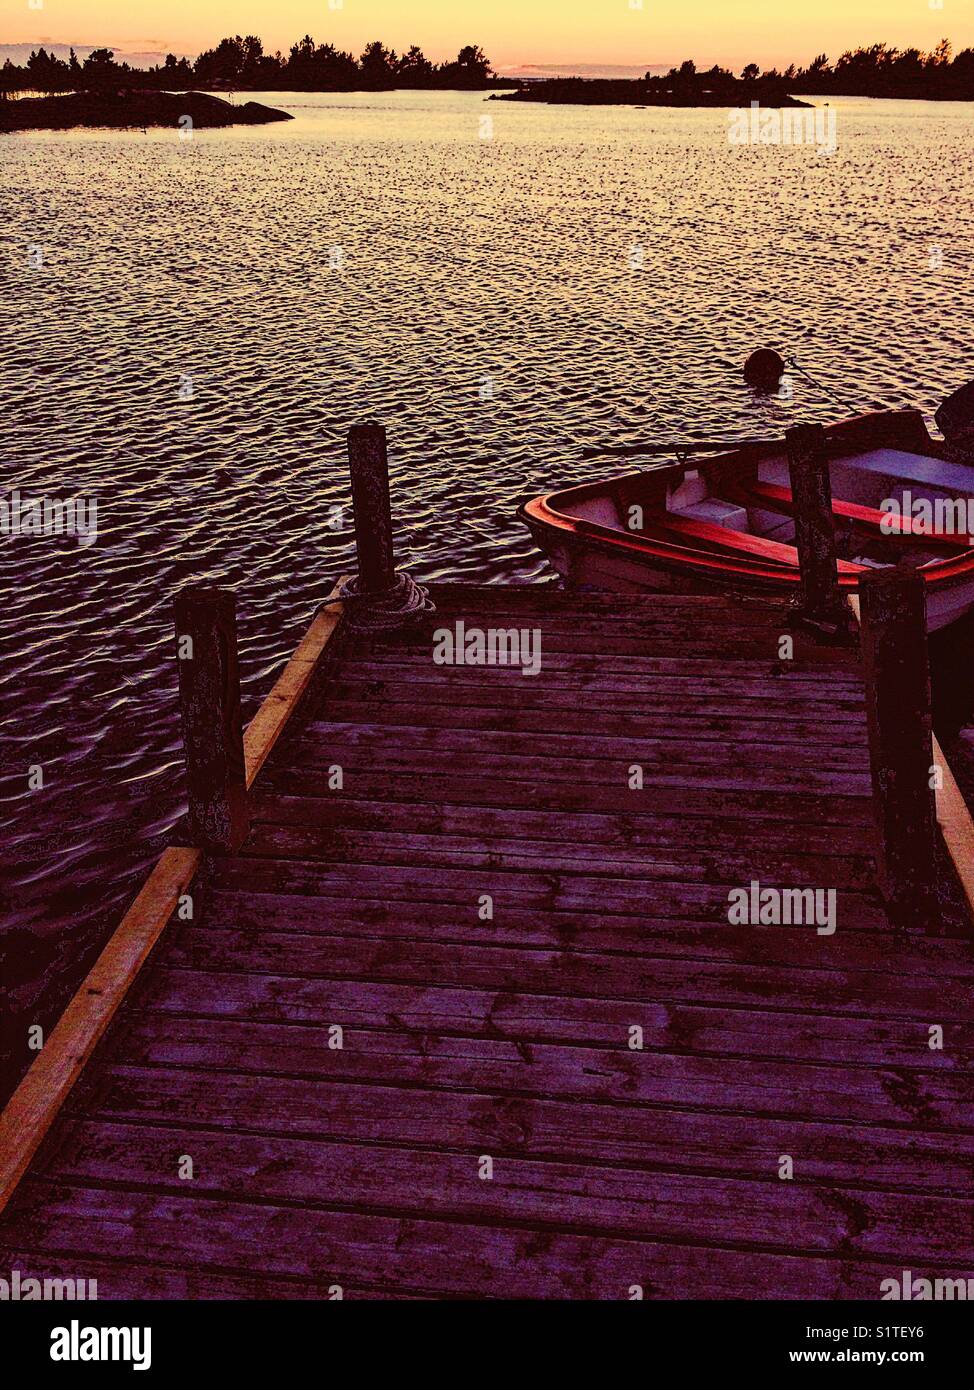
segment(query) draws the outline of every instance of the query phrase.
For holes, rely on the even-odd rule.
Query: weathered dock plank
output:
[[[902,1244],[909,1243],[913,1257],[939,1262],[950,1258],[957,1225],[974,1225],[974,1199],[855,1187],[850,1194],[837,1184],[797,1185],[738,1176],[655,1169],[650,1183],[642,1170],[600,1162],[496,1154],[490,1182],[476,1181],[477,1155],[461,1151],[325,1141],[300,1138],[196,1131],[191,1138],[196,1166],[195,1195],[324,1211],[393,1209],[407,1217],[524,1224],[540,1230],[586,1230],[604,1235],[682,1241],[689,1229],[700,1243],[755,1245],[754,1211],[765,1213],[758,1244],[787,1253],[800,1249],[829,1252],[841,1245],[852,1254],[895,1259]],[[89,1119],[70,1126],[64,1139],[71,1157],[54,1164],[49,1181],[60,1186],[77,1182],[183,1195],[177,1173],[160,1183],[160,1153],[179,1156],[187,1139],[181,1126],[150,1128]]]
[[[893,931],[879,893],[863,688],[857,653],[796,632],[794,665],[777,655],[791,618],[777,608],[709,596],[614,600],[547,589],[452,586],[433,591],[440,611],[403,634],[343,637],[336,656],[321,660],[338,618],[327,611],[287,690],[247,733],[251,833],[238,854],[206,857],[195,885],[193,920],[171,922],[0,1218],[2,1258],[29,1272],[96,1277],[103,1297],[344,1297],[628,1298],[637,1284],[647,1297],[873,1298],[902,1268],[974,1275],[974,961],[967,938]],[[541,670],[435,665],[433,631],[453,623],[541,629]],[[756,879],[767,886],[836,890],[834,933],[812,923],[732,925],[727,897]]]
[[[363,1282],[374,1288],[464,1297],[627,1299],[637,1283],[646,1297],[674,1298],[690,1290],[699,1298],[753,1297],[770,1299],[876,1297],[880,1281],[900,1259],[863,1260],[844,1252],[830,1256],[816,1251],[782,1252],[692,1241],[656,1241],[574,1227],[569,1231],[514,1223],[494,1224],[481,1215],[476,1221],[437,1220],[386,1210],[364,1212],[140,1192],[94,1186],[27,1184],[16,1232],[27,1238],[23,1249],[35,1258],[39,1246],[79,1261],[111,1259],[126,1242],[135,1253],[126,1282],[131,1294],[136,1270],[172,1269],[250,1276],[256,1285],[270,1275],[346,1287]],[[99,1297],[112,1296],[111,1279],[99,1286]],[[941,1271],[954,1266],[928,1261],[924,1267]],[[261,1273],[254,1275],[255,1253],[260,1251]]]

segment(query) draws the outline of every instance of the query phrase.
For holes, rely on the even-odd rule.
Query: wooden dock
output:
[[[931,734],[922,579],[896,570],[862,581],[862,641],[828,640],[783,605],[714,595],[595,596],[544,586],[435,586],[435,609],[390,632],[364,632],[364,621],[423,599],[394,569],[383,433],[364,426],[350,437],[359,562],[356,586],[332,593],[244,736],[241,730],[233,596],[213,590],[184,590],[175,605],[190,808],[183,843],[166,851],[0,1117],[0,1271],[97,1281],[99,1298],[881,1298],[886,1279],[974,1279],[974,963],[966,904],[974,901],[974,826]],[[810,435],[796,463],[811,478],[806,612],[836,616],[826,467]],[[817,912],[753,918],[763,892],[804,894]],[[492,665],[456,660],[465,636],[503,634]],[[933,860],[955,865],[959,914],[944,913]]]
[[[794,659],[778,657],[787,613],[719,597],[577,598],[551,588],[437,586],[435,617],[389,637],[346,634],[334,607],[276,705],[264,706],[262,740],[312,676],[311,688],[253,781],[250,835],[238,853],[205,856],[191,887],[192,921],[176,913],[56,1118],[0,1220],[0,1269],[98,1279],[99,1297],[342,1297],[879,1298],[881,1281],[906,1269],[928,1276],[974,1277],[974,967],[968,940],[892,931],[876,886],[868,750],[859,654],[795,633]],[[837,930],[728,924],[728,893],[751,883],[837,888]],[[434,665],[433,629],[470,626],[540,630],[542,668]],[[45,1092],[37,1086],[18,1111],[22,1139]],[[930,1048],[932,1026],[943,1027],[943,1050]]]

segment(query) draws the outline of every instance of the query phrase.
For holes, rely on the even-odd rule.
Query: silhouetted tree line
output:
[[[56,92],[77,90],[118,91],[127,88],[182,90],[193,88],[227,88],[263,90],[380,90],[404,87],[458,89],[478,89],[492,84],[493,74],[490,62],[479,46],[465,45],[454,60],[434,65],[416,45],[400,55],[378,42],[369,43],[359,59],[328,44],[317,44],[308,34],[292,46],[286,58],[281,53],[267,54],[259,37],[237,35],[200,54],[194,62],[169,54],[163,64],[144,71],[115,61],[112,49],[96,49],[81,63],[72,48],[69,59],[58,59],[41,48],[32,53],[26,64],[20,67],[7,60],[0,72],[0,89]]]
[[[737,105],[752,98],[761,100],[763,104],[773,104],[774,100],[786,95],[790,89],[782,74],[774,70],[762,74],[756,64],[748,64],[738,78],[731,70],[716,65],[707,70],[698,70],[694,62],[687,60],[678,68],[672,68],[667,74],[655,76],[648,72],[639,86],[649,99],[680,105]]]
[[[169,54],[164,64],[143,71],[115,61],[111,49],[97,49],[80,63],[73,50],[66,61],[38,48],[22,67],[7,61],[0,71],[0,90],[118,90],[135,87],[177,91],[196,87],[265,90],[380,90],[400,87],[478,89],[497,83],[489,61],[479,46],[464,46],[455,60],[435,65],[414,45],[401,55],[375,41],[358,57],[304,36],[285,55],[265,53],[259,37],[237,35],[200,54],[194,62]],[[949,40],[943,39],[930,54],[915,48],[900,50],[881,43],[844,52],[833,65],[823,53],[806,66],[761,72],[757,64],[748,64],[738,77],[720,65],[701,71],[689,60],[662,77],[647,73],[643,86],[658,94],[672,93],[688,105],[696,94],[710,94],[711,102],[725,92],[729,101],[739,102],[743,90],[753,88],[755,96],[787,93],[974,100],[974,47],[953,55]]]
[[[657,91],[672,91],[683,96],[695,92],[733,93],[736,101],[740,99],[742,85],[754,88],[756,94],[775,91],[811,95],[820,94],[937,99],[974,99],[974,48],[968,48],[953,56],[951,44],[945,38],[927,55],[916,48],[901,50],[879,43],[844,52],[833,66],[823,53],[804,69],[792,65],[781,73],[775,68],[762,73],[757,64],[747,64],[737,79],[729,70],[717,66],[701,72],[689,60],[662,77],[646,74],[646,86]]]

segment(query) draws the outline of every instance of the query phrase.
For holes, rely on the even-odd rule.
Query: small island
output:
[[[514,93],[493,99],[562,104],[696,107],[703,106],[747,108],[755,104],[768,108],[808,107],[794,93],[806,96],[862,96],[893,99],[974,101],[974,48],[966,48],[955,56],[948,40],[944,39],[928,54],[914,48],[903,50],[881,43],[844,52],[833,66],[823,52],[804,68],[791,64],[783,72],[773,68],[762,73],[756,63],[746,64],[739,76],[717,65],[703,71],[690,59],[662,74],[645,73],[644,78],[631,80],[566,78],[522,82]]]
[[[494,95],[490,100],[532,102],[554,104],[708,107],[748,106],[754,101],[767,108],[808,108],[810,104],[791,96],[778,80],[742,80],[722,70],[706,73],[686,73],[682,69],[663,77],[647,76],[643,79],[604,79],[558,78],[526,83],[513,92]]]
[[[36,98],[7,99],[0,102],[0,132],[79,128],[133,128],[166,127],[179,130],[229,127],[236,124],[255,125],[294,119],[290,114],[252,101],[237,105],[221,98],[193,91],[178,94],[148,90],[83,91]]]

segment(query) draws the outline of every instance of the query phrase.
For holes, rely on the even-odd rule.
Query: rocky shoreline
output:
[[[290,114],[252,101],[237,105],[223,99],[198,92],[175,93],[135,90],[106,94],[83,92],[36,98],[10,99],[0,102],[0,132],[79,128],[127,128],[170,127],[177,130],[219,128],[240,124],[255,125],[294,119]]]

